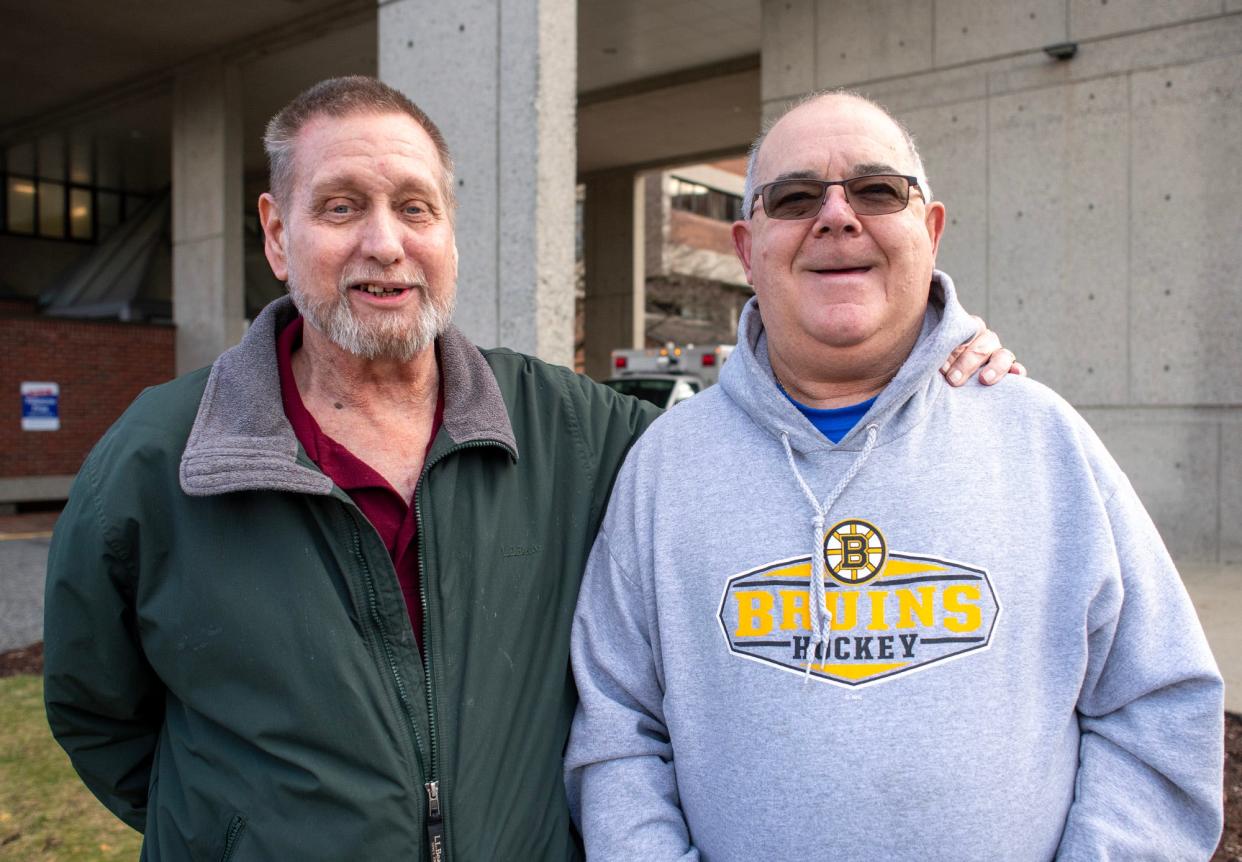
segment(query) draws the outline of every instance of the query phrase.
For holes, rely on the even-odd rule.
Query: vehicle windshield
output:
[[[622,378],[606,381],[606,385],[623,394],[634,396],[663,407],[668,403],[669,395],[676,382],[675,380],[629,379]]]

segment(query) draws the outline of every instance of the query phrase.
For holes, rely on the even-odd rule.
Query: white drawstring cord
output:
[[[824,581],[825,568],[823,548],[825,526],[827,513],[848,484],[858,473],[874,447],[878,434],[878,424],[872,423],[867,426],[867,440],[859,455],[822,504],[817,499],[797,467],[787,433],[782,433],[781,437],[790,468],[814,513],[812,520],[814,535],[812,546],[809,603],[809,611],[811,632],[804,683],[808,681],[817,648],[825,644],[825,656],[830,637],[832,614],[827,608]]]

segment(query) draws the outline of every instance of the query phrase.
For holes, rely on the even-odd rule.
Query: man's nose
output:
[[[361,251],[364,257],[373,259],[383,266],[388,266],[401,260],[404,253],[401,238],[401,226],[397,215],[385,207],[375,207],[368,216],[365,223]]]
[[[848,201],[843,186],[829,186],[824,200],[817,215],[814,230],[818,233],[856,233],[862,230],[857,215]]]

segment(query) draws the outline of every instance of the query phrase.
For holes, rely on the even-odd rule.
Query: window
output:
[[[692,213],[719,221],[732,222],[741,218],[742,201],[741,197],[673,176],[672,181],[672,189],[671,206],[675,209]]]
[[[121,187],[121,166],[117,164],[116,148],[77,133],[69,137],[59,133],[42,135],[37,141],[27,141],[9,146],[0,159],[0,171],[4,191],[0,198],[0,233],[93,243],[104,238],[127,217],[137,211],[150,196],[125,191]]]

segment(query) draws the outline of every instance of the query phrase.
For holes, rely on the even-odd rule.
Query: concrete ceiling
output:
[[[761,121],[759,69],[755,67],[732,70],[600,100],[580,102],[578,113],[578,170],[582,174],[625,167],[638,168],[666,167],[677,163],[708,161],[743,151],[755,136]]]
[[[305,31],[310,23],[371,7],[373,16],[373,1],[343,0],[153,0],[59,0],[53,3],[33,3],[28,0],[0,0],[0,17],[8,34],[0,44],[0,128],[167,70],[196,57],[244,42],[260,32],[276,37],[282,29],[292,33]]]
[[[249,173],[264,169],[258,138],[265,118],[310,82],[335,74],[376,72],[375,0],[109,0],[60,0],[53,4],[0,0],[0,17],[9,33],[0,44],[0,135],[10,140],[48,128],[75,128],[165,147],[169,132],[170,82],[174,68],[199,56],[221,51],[241,63],[245,104],[246,165]],[[759,0],[579,0],[580,168],[592,171],[624,164],[644,164],[702,152],[710,154],[743,146],[758,125]]]
[[[578,37],[578,90],[583,93],[666,74],[675,71],[706,66],[729,59],[758,54],[760,37],[760,0],[579,0]]]

